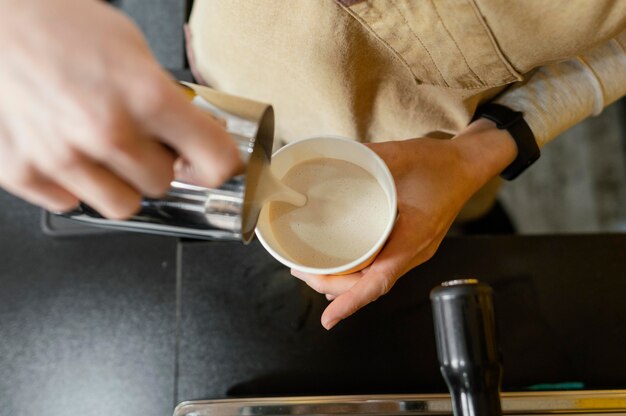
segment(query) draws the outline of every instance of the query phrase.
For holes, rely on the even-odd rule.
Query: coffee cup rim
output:
[[[330,275],[341,274],[353,270],[360,270],[359,266],[366,267],[376,255],[380,252],[390,235],[395,225],[397,218],[397,193],[394,179],[387,165],[379,155],[361,142],[344,137],[333,135],[327,135],[308,138],[290,143],[277,150],[272,156],[272,158],[289,148],[310,141],[323,139],[340,141],[346,143],[350,146],[362,146],[365,150],[372,158],[383,173],[389,180],[391,200],[390,203],[390,219],[381,235],[376,242],[368,251],[358,258],[348,263],[338,266],[327,268],[319,268],[301,265],[290,260],[282,255],[271,246],[266,240],[257,226],[255,233],[263,246],[274,258],[284,265],[293,269],[306,273],[320,275]]]

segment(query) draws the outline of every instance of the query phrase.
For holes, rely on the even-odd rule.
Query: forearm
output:
[[[526,82],[514,85],[497,98],[494,102],[524,113],[524,118],[533,132],[539,146],[541,147],[564,131],[588,117],[600,113],[603,108],[626,94],[626,31],[619,36],[577,57],[537,69]]]
[[[568,128],[588,117],[599,113],[607,105],[626,94],[626,55],[624,47],[626,43],[626,32],[617,39],[612,40],[578,57],[538,69],[527,82],[513,86],[494,101],[517,111],[522,112],[540,147]],[[515,142],[506,130],[498,130],[493,122],[483,119],[479,119],[468,126],[455,137],[454,143],[469,179],[473,185],[479,187],[504,170],[516,158],[517,150]]]

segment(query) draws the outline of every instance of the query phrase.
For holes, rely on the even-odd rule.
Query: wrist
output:
[[[476,184],[478,189],[490,180],[498,175],[514,161],[518,152],[516,142],[507,130],[498,129],[495,123],[484,118],[480,118],[469,125],[455,136],[452,141],[459,154],[461,163],[468,175]]]

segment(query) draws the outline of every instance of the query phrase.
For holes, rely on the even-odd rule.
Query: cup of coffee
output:
[[[286,266],[307,273],[328,275],[353,273],[368,266],[383,247],[393,228],[397,214],[397,200],[395,184],[390,171],[382,159],[373,151],[361,143],[339,137],[322,137],[308,139],[292,143],[280,149],[272,156],[271,171],[283,184],[307,197],[307,203],[301,207],[278,201],[266,203],[262,208],[256,230],[256,234],[261,243],[272,256]]]

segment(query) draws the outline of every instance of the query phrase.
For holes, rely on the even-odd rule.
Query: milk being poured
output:
[[[296,207],[301,207],[305,205],[307,201],[307,197],[282,183],[272,172],[269,167],[261,170],[259,181],[255,190],[254,197],[254,201],[262,206],[266,203],[274,201],[280,201]]]
[[[281,179],[282,185],[307,196],[306,205],[297,206],[274,199],[269,206],[269,222],[275,238],[282,248],[295,261],[308,267],[323,268],[335,267],[355,260],[366,254],[382,236],[390,218],[388,198],[378,181],[366,170],[352,163],[342,160],[330,158],[317,158],[302,162],[292,167]]]

